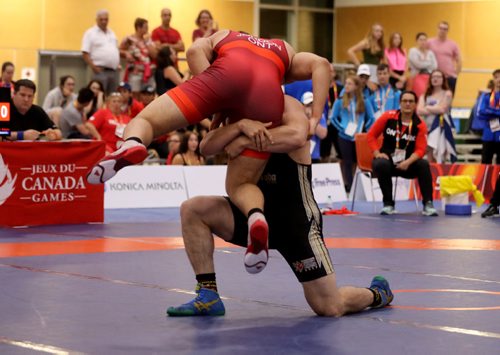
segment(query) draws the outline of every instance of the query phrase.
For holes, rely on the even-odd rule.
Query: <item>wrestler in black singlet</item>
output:
[[[258,185],[264,195],[265,201],[264,211],[269,227],[269,248],[278,250],[288,262],[300,282],[315,280],[333,272],[333,266],[323,239],[322,230],[322,217],[318,205],[314,199],[311,182],[312,178],[311,165],[304,165],[296,163],[286,154],[272,154],[263,173]],[[234,238],[230,242],[243,247],[247,247],[247,218],[231,203],[235,224]]]

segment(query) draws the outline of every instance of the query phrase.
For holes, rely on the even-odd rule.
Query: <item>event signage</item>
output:
[[[103,222],[103,187],[88,185],[85,178],[91,166],[104,155],[104,144],[100,142],[1,142],[0,147],[0,225],[8,226],[81,223],[86,222]]]
[[[339,164],[332,163],[330,164],[312,164],[312,184],[314,196],[318,203],[327,203],[330,196],[331,202],[339,202],[346,201],[347,199],[341,172]]]
[[[189,198],[202,195],[213,195],[218,196],[227,195],[225,189],[226,165],[218,166],[140,166],[128,167],[122,170],[112,179],[106,183],[105,192],[105,208],[143,208],[166,207],[179,207],[181,203]],[[331,164],[319,164],[313,165],[312,173],[313,193],[319,203],[326,203],[329,195],[334,202],[347,200],[339,164],[333,163]]]
[[[178,207],[187,197],[187,192],[183,170],[183,166],[146,166],[130,166],[123,169],[114,177],[105,184],[105,193],[104,204],[105,208],[145,208]]]

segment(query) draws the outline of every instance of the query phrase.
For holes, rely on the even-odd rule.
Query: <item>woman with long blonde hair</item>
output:
[[[377,66],[384,61],[384,52],[385,48],[384,41],[384,34],[383,27],[378,23],[372,24],[372,26],[366,37],[352,47],[348,49],[347,53],[349,57],[356,66],[360,66],[361,62],[358,58],[355,52],[362,52],[363,58],[362,63],[370,66],[370,81],[377,84],[376,70]]]
[[[339,131],[339,145],[342,157],[341,167],[347,191],[350,191],[353,179],[353,169],[355,168],[356,158],[354,139],[355,134],[368,130],[375,121],[373,110],[371,105],[365,103],[362,92],[360,79],[356,76],[350,76],[345,80],[344,93],[341,99],[335,101],[330,119],[335,128]]]

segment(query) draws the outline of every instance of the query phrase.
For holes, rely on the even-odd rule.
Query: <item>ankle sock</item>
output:
[[[373,293],[374,299],[372,303],[369,307],[371,307],[371,308],[380,306],[382,302],[382,298],[379,291],[371,288],[366,288],[369,290]]]
[[[248,214],[248,225],[249,227],[258,220],[266,220],[264,214],[262,210],[258,208],[253,208]]]
[[[204,288],[212,290],[218,293],[218,291],[216,281],[216,274],[214,273],[209,273],[207,274],[200,274],[196,275],[196,279],[200,287],[200,288]]]
[[[130,137],[125,140],[126,141],[135,141],[141,144],[143,144],[143,142],[140,138],[136,137]]]

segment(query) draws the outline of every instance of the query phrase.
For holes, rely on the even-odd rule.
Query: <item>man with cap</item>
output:
[[[148,105],[150,103],[155,99],[155,88],[151,86],[147,85],[143,87],[140,94],[140,100],[144,107]]]
[[[144,104],[133,97],[130,84],[121,81],[118,91],[123,97],[123,102],[121,108],[122,113],[132,118],[133,118],[144,108]]]
[[[327,122],[325,113],[324,112],[317,126],[316,125],[315,133],[310,139],[310,151],[311,155],[312,163],[319,163],[321,158],[320,155],[320,141],[327,136]],[[310,91],[306,91],[302,96],[300,101],[301,101],[304,107],[307,117],[310,118],[312,114],[312,106],[314,99],[313,93]]]
[[[312,112],[313,92],[312,94],[313,84],[311,79],[306,80],[301,80],[286,84],[282,87],[285,94],[293,97],[302,103],[306,109],[307,118],[311,118]],[[329,110],[328,101],[326,101],[323,111],[322,117],[320,122],[317,126],[314,133],[311,138],[311,153],[313,155],[313,163],[319,162],[320,158],[320,147],[316,147],[316,144],[320,145],[320,140],[324,139],[323,131],[323,126],[322,119],[328,117]],[[302,100],[306,97],[307,104]]]
[[[370,67],[366,64],[362,64],[358,67],[356,75],[360,78],[362,88],[363,96],[365,100],[365,101],[369,101],[369,99],[372,95],[374,90],[376,89],[376,85],[372,82],[369,80],[371,75],[370,71]]]

